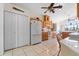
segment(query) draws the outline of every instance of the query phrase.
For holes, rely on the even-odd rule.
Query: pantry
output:
[[[4,11],[4,50],[7,50],[12,49],[18,47],[25,46],[23,45],[28,45],[29,43],[29,25],[30,27],[29,23],[28,16],[20,14],[14,13],[15,12]]]

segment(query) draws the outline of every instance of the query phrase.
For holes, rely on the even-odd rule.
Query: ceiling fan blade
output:
[[[43,9],[48,9],[48,7],[40,7]]]
[[[47,10],[43,13],[47,13],[48,9]]]
[[[49,7],[48,5],[48,9],[52,8],[54,5],[54,3],[51,3]]]
[[[62,5],[57,6],[53,7],[54,8],[62,8]]]
[[[55,3],[51,3],[50,6],[54,6]]]
[[[50,11],[53,13],[55,13],[55,11],[53,10]]]

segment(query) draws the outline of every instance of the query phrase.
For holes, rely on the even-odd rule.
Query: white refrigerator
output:
[[[42,23],[39,21],[35,20],[31,20],[31,45],[37,44],[41,42],[42,40],[42,29],[41,31],[42,27]]]

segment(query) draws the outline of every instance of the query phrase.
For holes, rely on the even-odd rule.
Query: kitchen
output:
[[[4,43],[0,42],[4,45],[1,46],[3,47],[2,52],[3,50],[2,55],[4,52],[4,55],[9,55],[13,53],[13,55],[28,55],[26,56],[32,55],[57,55],[58,50],[55,51],[55,49],[58,49],[58,46],[55,46],[56,47],[54,48],[51,47],[55,45],[53,44],[57,44],[57,42],[53,40],[56,39],[56,34],[60,32],[61,32],[62,36],[61,36],[62,38],[61,43],[66,46],[67,45],[69,46],[73,44],[73,45],[77,45],[79,44],[73,43],[68,43],[72,41],[67,39],[72,39],[74,35],[74,39],[75,37],[79,38],[78,35],[79,35],[78,32],[79,27],[79,26],[75,25],[73,24],[76,24],[78,22],[78,18],[76,17],[78,17],[77,12],[78,12],[77,7],[78,7],[77,5],[79,4],[73,3],[64,3],[57,4],[55,5],[60,5],[64,6],[60,9],[56,9],[55,12],[56,13],[50,13],[49,11],[46,13],[43,12],[46,11],[40,8],[43,6],[48,6],[51,4],[49,3],[46,4],[42,3],[37,3],[39,4],[31,3],[6,3],[8,4],[4,4],[4,16],[5,14],[4,19],[5,19],[4,24],[4,37],[3,35],[4,39]],[[65,54],[65,50],[62,46],[63,52],[66,56],[67,54]],[[10,52],[11,53],[8,53],[9,51],[5,52],[6,50],[10,50]],[[71,51],[72,46],[69,51],[68,49],[67,52]],[[77,32],[77,33],[70,33],[72,32]],[[35,52],[34,51],[34,50],[38,52],[37,53]],[[24,50],[20,50],[20,48],[22,49]],[[43,49],[44,54],[42,52]],[[71,55],[75,53],[73,53],[72,54],[68,54]],[[60,56],[63,55],[62,53]],[[75,42],[79,43],[76,41],[75,41]],[[34,49],[37,48],[37,50]],[[17,51],[22,51],[20,52]],[[33,52],[34,54],[31,53]],[[67,20],[67,24],[66,22]],[[79,23],[77,24],[79,25]],[[9,49],[13,49],[11,50]],[[51,52],[52,50],[52,54]],[[71,27],[68,27],[69,26]],[[78,36],[75,36],[76,35]],[[24,46],[26,47],[23,47]],[[36,47],[37,46],[39,47]]]

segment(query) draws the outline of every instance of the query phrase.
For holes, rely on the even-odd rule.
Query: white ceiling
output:
[[[50,5],[50,3],[16,3],[14,4],[25,9],[31,11],[31,12],[36,14],[37,15],[43,15],[45,10],[47,9],[41,9],[41,7],[46,7]],[[57,4],[58,3],[54,4],[57,5]]]

